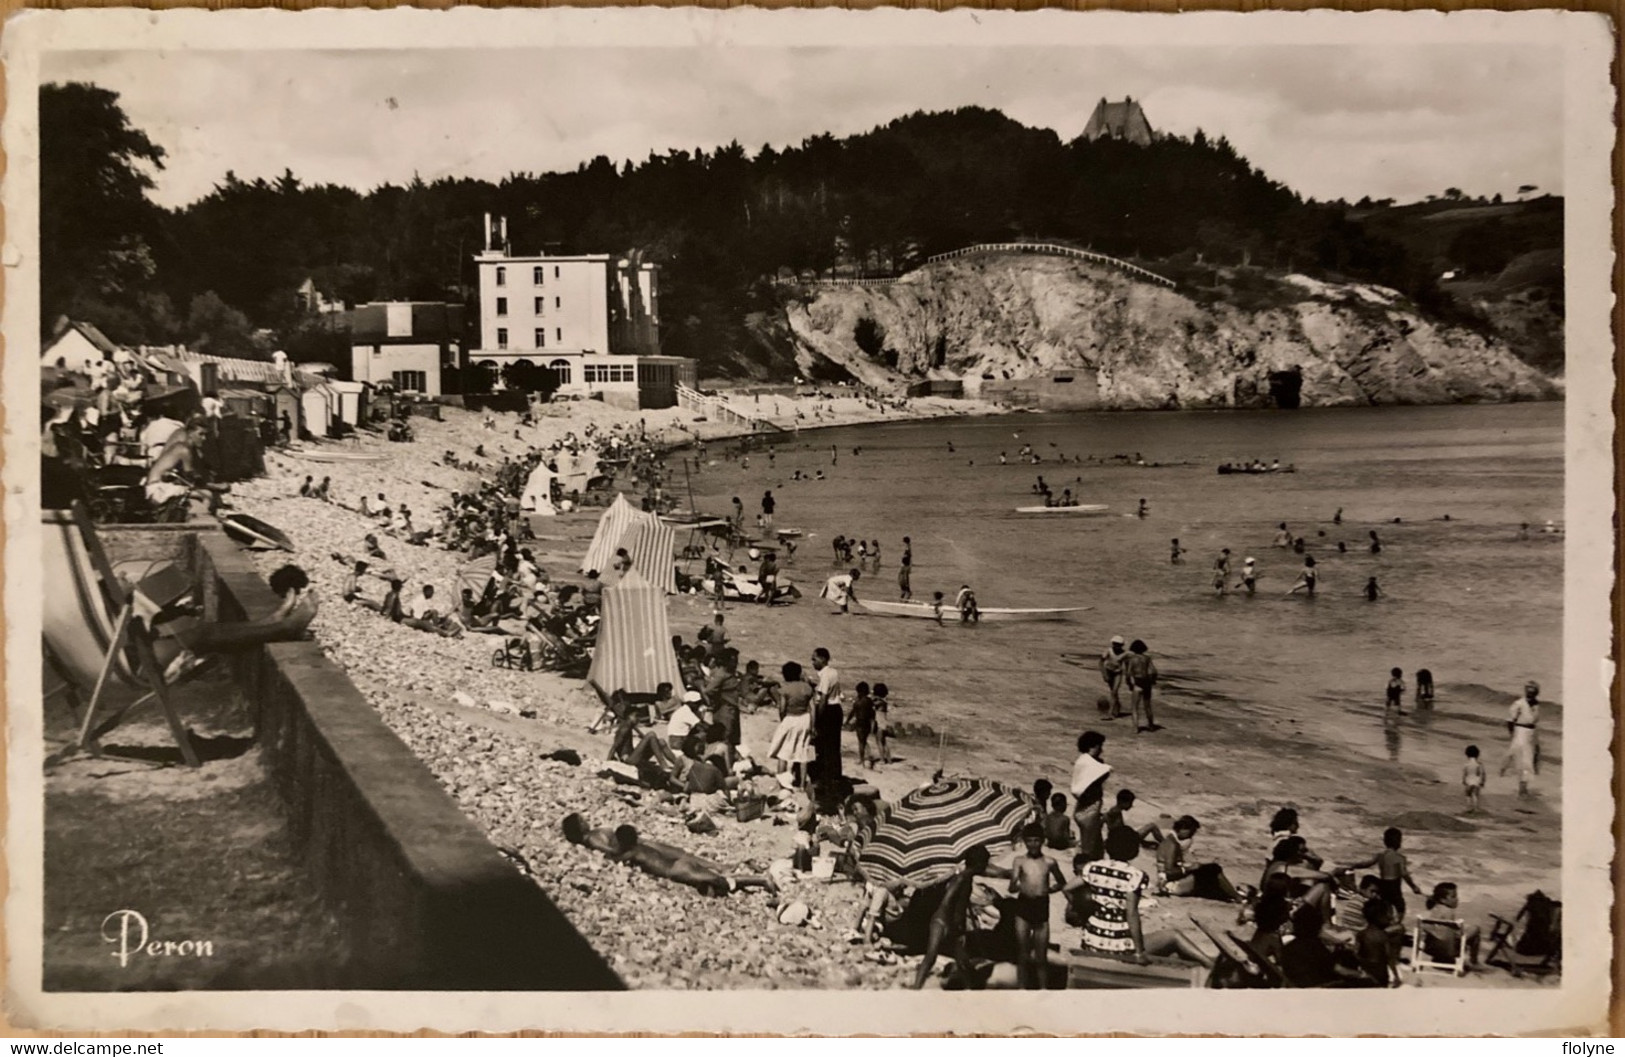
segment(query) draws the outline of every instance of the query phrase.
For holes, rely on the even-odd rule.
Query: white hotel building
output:
[[[676,384],[695,385],[694,361],[659,355],[658,267],[633,258],[615,258],[606,254],[562,255],[513,255],[507,245],[505,217],[493,227],[488,216],[486,246],[475,258],[478,274],[480,326],[480,345],[468,353],[468,363],[496,368],[520,362],[551,369],[559,379],[559,393],[587,397],[598,395],[607,402],[628,408],[673,406]]]

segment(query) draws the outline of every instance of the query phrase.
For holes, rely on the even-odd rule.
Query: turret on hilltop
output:
[[[1121,102],[1108,102],[1104,97],[1100,100],[1082,133],[1083,138],[1091,142],[1104,138],[1123,140],[1142,146],[1149,145],[1156,135],[1149,123],[1140,104],[1128,96]]]

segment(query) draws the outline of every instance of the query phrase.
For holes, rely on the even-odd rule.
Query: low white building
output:
[[[351,313],[351,380],[374,385],[388,381],[398,390],[437,396],[445,392],[445,374],[460,365],[463,306],[434,302],[386,302],[361,305]]]

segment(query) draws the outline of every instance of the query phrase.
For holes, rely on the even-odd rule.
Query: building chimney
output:
[[[492,248],[492,231],[491,214],[487,211],[484,215],[484,224],[483,228],[484,238],[484,249],[489,252]]]
[[[502,251],[505,255],[512,255],[508,238],[507,221],[506,216],[499,217],[500,231],[500,240]]]

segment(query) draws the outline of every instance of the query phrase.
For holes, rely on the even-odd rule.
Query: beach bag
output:
[[[737,821],[743,823],[753,821],[764,816],[766,809],[766,797],[746,795],[738,797],[735,807],[735,816]]]

